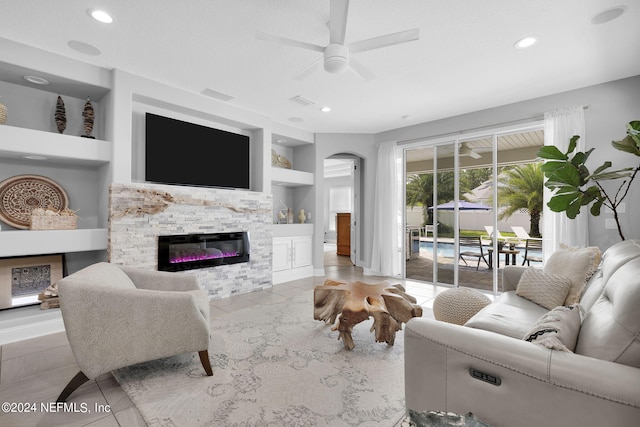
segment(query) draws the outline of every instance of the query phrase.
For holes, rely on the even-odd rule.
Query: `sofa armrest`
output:
[[[145,270],[138,268],[119,266],[127,275],[132,281],[138,289],[145,289],[171,291],[184,291],[200,289],[196,275],[161,271]]]
[[[471,412],[487,423],[497,426],[583,425],[632,425],[640,416],[640,369],[571,353],[555,351],[527,342],[490,332],[423,318],[414,318],[407,323],[405,329],[405,396],[407,408],[418,411],[435,410],[463,413]],[[486,374],[486,379],[499,378],[501,382],[499,386],[473,377],[470,370]]]
[[[505,266],[502,272],[502,292],[512,291],[516,290],[518,282],[520,278],[523,273],[528,267],[520,266]]]
[[[133,289],[117,289],[81,283],[75,283],[66,289],[65,285],[60,286],[60,300],[64,323],[71,347],[78,364],[87,377],[92,378],[109,371],[134,364],[177,354],[204,350],[208,348],[209,338],[209,319],[205,319],[198,306],[196,293],[188,292],[173,292]]]

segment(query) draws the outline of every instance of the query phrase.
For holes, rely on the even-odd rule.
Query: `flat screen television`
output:
[[[250,140],[248,136],[165,117],[147,112],[145,119],[146,134],[145,141],[145,180],[154,183],[246,189],[250,189]]]

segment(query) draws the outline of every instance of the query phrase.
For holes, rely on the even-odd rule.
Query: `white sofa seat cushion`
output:
[[[531,328],[548,310],[532,302],[517,296],[514,290],[502,294],[495,303],[488,305],[466,322],[464,326],[479,329],[483,329],[520,340]]]

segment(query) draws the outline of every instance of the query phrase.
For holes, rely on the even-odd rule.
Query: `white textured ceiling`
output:
[[[228,104],[264,114],[273,120],[313,132],[344,132],[375,133],[636,75],[640,75],[640,0],[351,0],[346,33],[346,43],[419,27],[420,40],[357,54],[358,60],[377,76],[367,83],[349,71],[338,75],[318,71],[301,82],[293,79],[322,54],[255,39],[256,30],[321,45],[328,44],[329,0],[96,0],[88,1],[0,0],[0,36],[107,68],[117,68],[196,93],[208,88],[234,97]],[[627,6],[626,14],[611,22],[593,26],[589,21],[595,14],[616,5]],[[87,17],[87,7],[104,8],[116,18],[112,25],[100,24]],[[90,56],[69,48],[69,40],[83,41],[101,49],[102,55]],[[518,50],[513,47],[515,40],[534,34],[540,41],[530,49]],[[304,106],[289,99],[299,95],[318,104]],[[323,104],[332,107],[330,114],[318,111]],[[291,122],[292,117],[302,118],[303,122]]]

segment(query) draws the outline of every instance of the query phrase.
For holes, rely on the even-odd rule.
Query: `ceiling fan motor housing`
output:
[[[347,46],[339,44],[329,44],[324,51],[324,69],[330,73],[341,73],[347,70],[349,66],[349,49]]]

